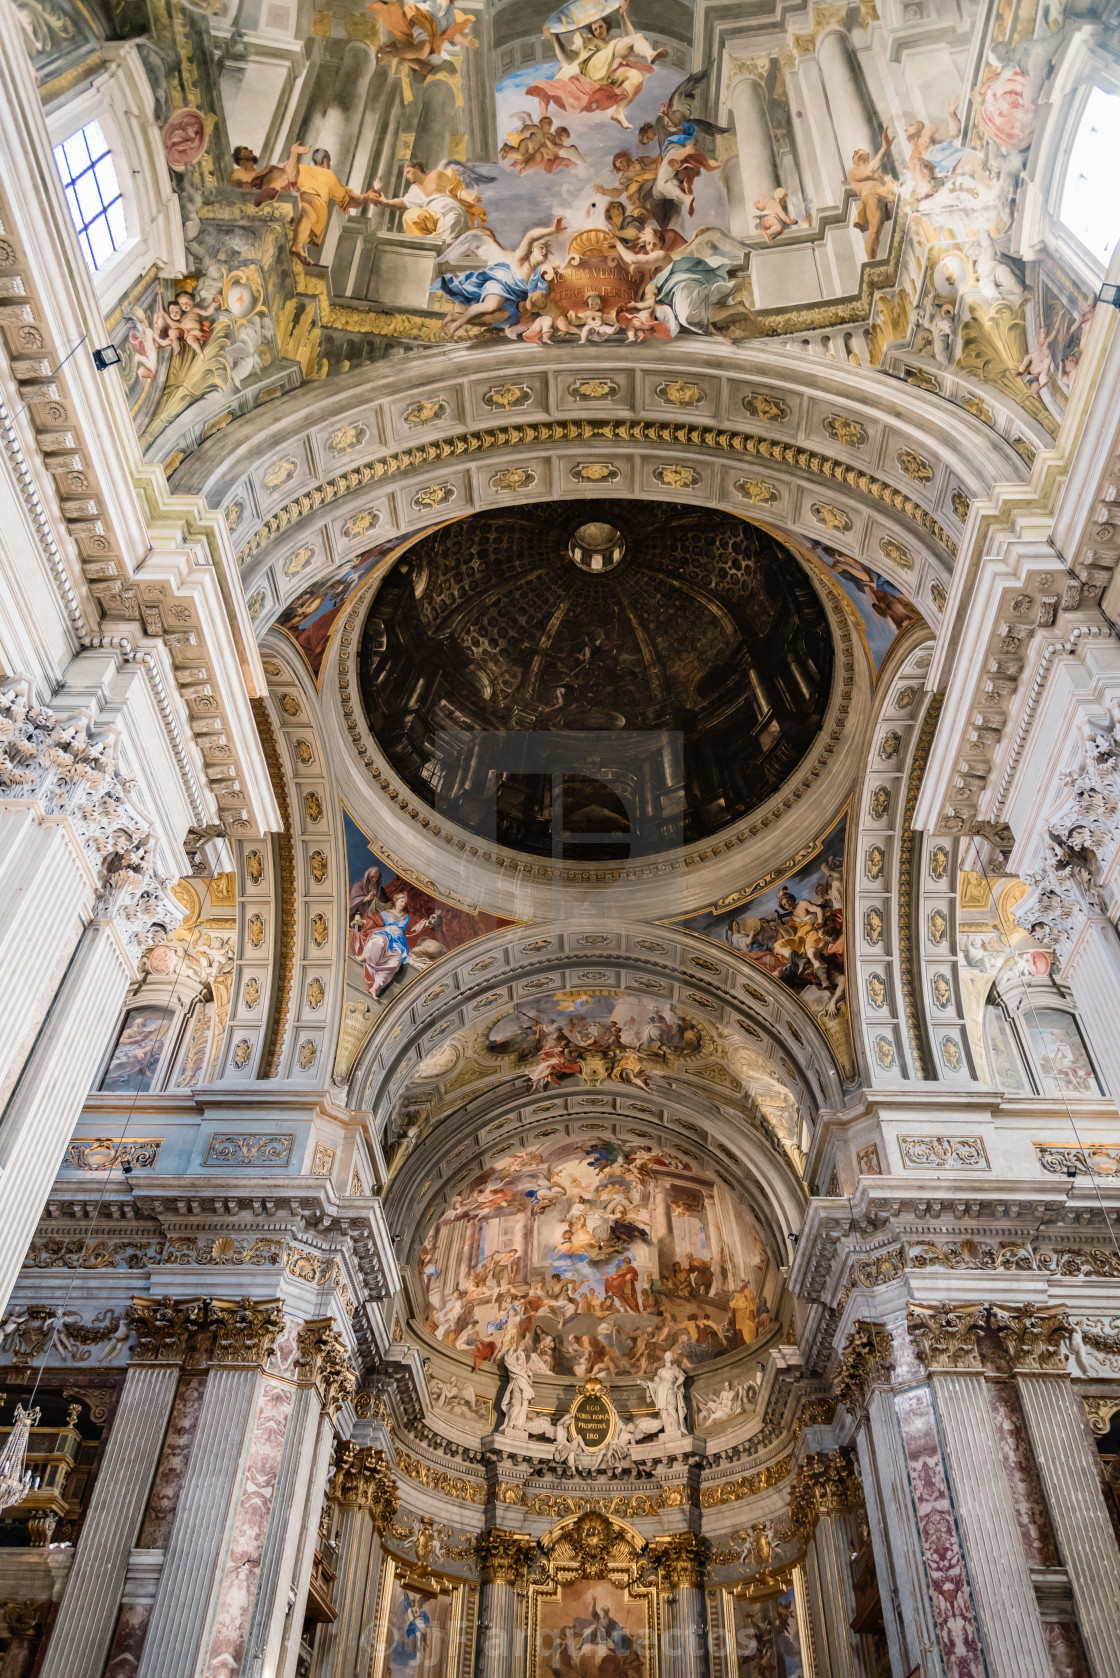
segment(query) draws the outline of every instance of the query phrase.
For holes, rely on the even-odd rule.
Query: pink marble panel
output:
[[[122,1605],[111,1646],[104,1678],[135,1678],[143,1648],[153,1605],[149,1603],[135,1603]]]
[[[276,1341],[266,1366],[268,1373],[291,1379],[295,1378],[295,1366],[298,1354],[298,1335],[303,1325],[300,1320],[288,1318]]]
[[[925,1372],[916,1355],[908,1330],[906,1320],[901,1318],[885,1326],[892,1339],[892,1357],[893,1379],[897,1383],[922,1380]]]
[[[985,1385],[1003,1464],[1010,1488],[1025,1557],[1031,1565],[1058,1566],[1060,1559],[1045,1500],[1015,1386],[1011,1381],[986,1381]]]
[[[207,1660],[203,1670],[203,1678],[227,1678],[241,1669],[272,1507],[274,1493],[293,1396],[293,1389],[266,1382],[258,1412],[244,1481],[222,1583]]]
[[[1090,1670],[1078,1626],[1072,1623],[1047,1622],[1044,1626],[1049,1655],[1055,1678],[1090,1678]]]
[[[941,1655],[947,1678],[983,1678],[986,1670],[957,1534],[929,1389],[921,1387],[894,1395],[921,1539]]]
[[[181,1376],[150,1498],[138,1541],[138,1548],[167,1548],[179,1496],[194,1440],[204,1397],[206,1377],[202,1374]]]

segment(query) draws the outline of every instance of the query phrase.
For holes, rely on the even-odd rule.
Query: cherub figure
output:
[[[586,296],[587,308],[579,313],[578,318],[580,325],[580,343],[585,344],[591,339],[602,341],[613,336],[618,330],[617,318],[613,312],[603,310],[601,295],[590,291]]]
[[[754,201],[754,208],[761,213],[758,218],[758,227],[769,244],[784,231],[787,226],[796,226],[796,219],[788,214],[788,189],[781,187],[776,189],[769,198],[759,198]]]
[[[931,196],[937,189],[938,180],[953,174],[969,176],[985,188],[995,185],[980,153],[959,143],[962,127],[959,116],[960,99],[956,97],[948,103],[948,120],[941,125],[915,120],[906,126],[904,133],[911,146],[909,167],[920,200]]]

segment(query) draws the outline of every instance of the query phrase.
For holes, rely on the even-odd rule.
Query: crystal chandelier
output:
[[[17,1404],[14,1421],[9,1437],[0,1455],[0,1512],[22,1501],[32,1489],[32,1471],[26,1467],[26,1455],[30,1428],[39,1421],[40,1409],[28,1410]]]

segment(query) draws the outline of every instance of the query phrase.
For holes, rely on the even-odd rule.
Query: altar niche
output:
[[[645,1542],[633,1527],[592,1512],[560,1522],[540,1541],[544,1561],[529,1574],[528,1678],[658,1678],[658,1649],[661,1625],[656,1575],[644,1560]]]

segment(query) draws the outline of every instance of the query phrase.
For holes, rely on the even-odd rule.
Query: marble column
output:
[[[787,78],[787,87],[792,135],[799,178],[811,212],[817,217],[825,209],[839,207],[845,187],[846,163],[841,158],[828,111],[820,67],[816,59],[800,59]]]
[[[332,79],[330,96],[316,131],[315,146],[324,148],[330,153],[332,170],[342,182],[347,182],[353,162],[370,82],[375,66],[374,50],[364,40],[351,40],[346,45],[338,70]]]
[[[300,1655],[300,1638],[306,1601],[320,1537],[319,1529],[322,1500],[315,1496],[314,1487],[326,1486],[335,1434],[330,1418],[324,1412],[319,1420],[309,1481],[312,1491],[303,1507],[298,1529],[298,1543],[292,1569],[292,1589],[294,1600],[292,1611],[284,1620],[280,1645],[275,1664],[276,1678],[294,1678]]]
[[[853,152],[863,147],[873,158],[881,146],[881,127],[875,115],[861,69],[848,33],[837,29],[827,32],[819,41],[816,53],[837,145],[844,171],[850,166]]]
[[[919,1359],[929,1374],[939,1434],[984,1653],[991,1678],[1052,1678],[1052,1668],[1036,1596],[1025,1556],[985,1386],[977,1335],[984,1325],[987,1311],[983,1305],[925,1306],[908,1307],[908,1329]]]
[[[813,1531],[807,1550],[810,1595],[820,1643],[831,1678],[874,1678],[874,1669],[868,1662],[863,1638],[850,1629],[856,1608],[851,1568],[852,1538],[849,1517],[862,1503],[862,1494],[848,1452],[836,1451],[810,1453],[799,1463],[791,1503],[791,1515]]]
[[[1120,1678],[1120,1555],[1102,1491],[1098,1461],[1082,1407],[1068,1375],[1062,1345],[1073,1327],[1064,1309],[1024,1304],[1017,1309],[993,1309],[992,1318],[1013,1370],[1025,1423],[1061,1557],[1068,1573],[1082,1638],[1093,1678]]]
[[[748,75],[735,84],[729,97],[738,153],[738,171],[742,194],[744,221],[742,226],[732,225],[731,231],[739,238],[758,237],[756,199],[771,197],[781,182],[767,104],[767,94],[762,82]]]
[[[387,1456],[378,1448],[345,1443],[339,1446],[327,1497],[339,1509],[337,1565],[334,1598],[339,1616],[327,1630],[323,1655],[317,1666],[318,1678],[351,1678],[356,1670],[365,1670],[358,1658],[361,1654],[367,1667],[372,1654],[376,1585],[380,1569],[379,1525],[393,1520],[399,1499]]]
[[[697,1533],[685,1532],[661,1539],[657,1554],[662,1580],[663,1664],[664,1678],[706,1678],[708,1667],[708,1647],[704,1585],[704,1566],[708,1545]]]
[[[249,1469],[263,1477],[251,1490],[263,1499],[279,1420],[270,1408],[262,1418],[261,1443],[256,1429],[266,1386],[262,1370],[285,1323],[280,1302],[212,1301],[209,1309],[216,1333],[197,1430],[182,1487],[136,1678],[194,1678],[202,1671],[225,1581],[224,1563],[236,1539],[236,1519]],[[271,1384],[271,1391],[287,1391]]]
[[[87,923],[0,1120],[0,1307],[9,1297],[97,1067],[110,1041],[133,971],[124,942],[113,920],[98,918]]]
[[[200,1317],[200,1306],[156,1299],[136,1299],[132,1314],[138,1342],[123,1388],[66,1587],[41,1670],[41,1678],[100,1678],[112,1637],[129,1560],[146,1507],[175,1397],[188,1338]]]
[[[518,1606],[518,1587],[524,1585],[527,1542],[524,1536],[494,1528],[481,1534],[477,1543],[482,1583],[479,1623],[477,1678],[517,1678],[521,1671],[521,1652],[522,1631]]]

